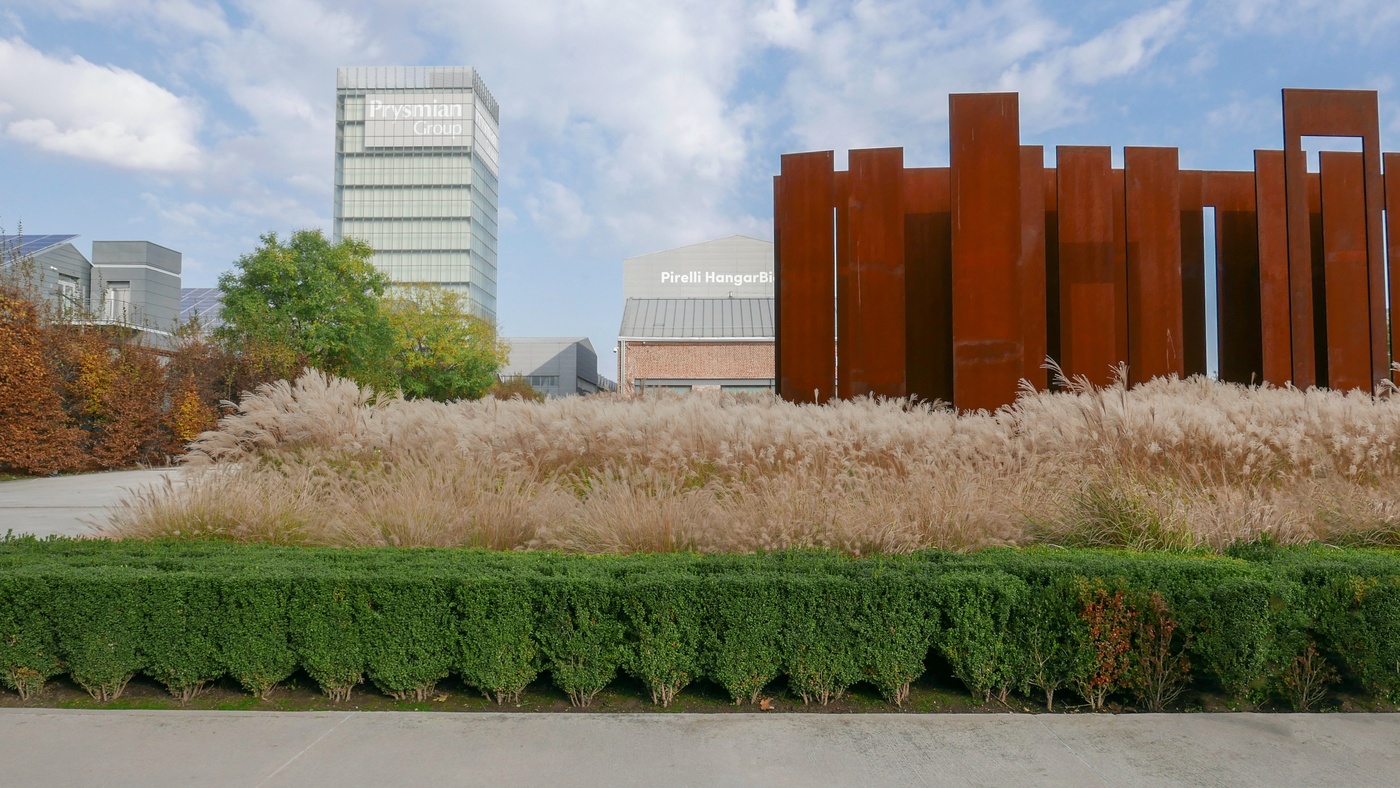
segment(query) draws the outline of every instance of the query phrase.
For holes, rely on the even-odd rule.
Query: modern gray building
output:
[[[774,245],[768,241],[737,235],[624,259],[624,308],[619,334],[618,377],[622,391],[657,389],[684,391],[709,389],[739,392],[773,391],[774,385],[775,312],[774,307]]]
[[[338,69],[333,238],[357,238],[375,249],[374,263],[395,282],[438,284],[465,293],[475,314],[494,321],[496,313],[499,106],[473,67],[355,67]]]
[[[147,241],[94,241],[90,260],[72,242],[78,235],[53,235],[17,236],[0,236],[3,264],[14,265],[32,262],[33,272],[41,291],[51,299],[61,314],[76,320],[121,328],[134,336],[139,334],[155,347],[170,347],[180,311],[182,255],[178,252]]]
[[[510,346],[510,361],[499,373],[502,379],[522,378],[549,397],[556,397],[615,390],[615,384],[597,374],[597,355],[589,339],[585,337],[568,338],[508,338],[504,340]]]

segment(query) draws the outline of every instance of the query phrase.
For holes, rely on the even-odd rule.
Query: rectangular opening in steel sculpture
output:
[[[1214,320],[1219,377],[1228,382],[1369,389],[1390,375],[1394,327],[1387,318],[1387,304],[1400,302],[1400,154],[1380,152],[1378,94],[1373,91],[1284,89],[1283,96],[1284,149],[1255,151],[1253,172],[1182,170],[1175,147],[1126,147],[1119,170],[1108,147],[1058,146],[1053,169],[1045,166],[1043,148],[1021,144],[1016,93],[950,95],[950,167],[905,167],[902,148],[851,150],[848,171],[834,171],[832,151],[784,154],[774,188],[777,300],[777,376],[780,396],[798,403],[870,395],[941,400],[962,409],[992,409],[1013,402],[1022,379],[1041,390],[1049,385],[1043,359],[1053,358],[1067,375],[1106,385],[1122,363],[1132,384],[1165,375],[1185,376],[1207,372],[1208,317]],[[1360,137],[1362,152],[1323,151],[1316,172],[1308,172],[1304,137]],[[1216,315],[1209,317],[1206,302],[1205,210],[1214,210]]]

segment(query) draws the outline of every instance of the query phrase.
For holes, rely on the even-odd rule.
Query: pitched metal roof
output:
[[[180,295],[180,321],[184,322],[197,314],[204,328],[210,330],[222,326],[222,294],[219,288],[182,288]]]
[[[701,298],[679,299],[653,298],[628,298],[625,304],[620,336],[624,338],[648,339],[685,338],[718,339],[739,338],[772,339],[775,335],[774,298]]]

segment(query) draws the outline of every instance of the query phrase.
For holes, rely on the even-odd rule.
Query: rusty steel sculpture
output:
[[[1123,363],[1133,384],[1156,376],[1202,374],[1207,368],[1205,209],[1214,209],[1219,377],[1227,381],[1368,389],[1388,376],[1391,360],[1382,215],[1389,240],[1389,301],[1400,305],[1400,153],[1380,153],[1377,92],[1287,89],[1283,91],[1284,150],[1256,150],[1254,172],[1181,170],[1175,147],[1126,147],[1121,170],[1113,168],[1110,147],[1058,146],[1055,168],[1046,168],[1042,147],[1021,145],[1016,93],[950,95],[950,167],[905,168],[902,148],[851,150],[848,171],[834,171],[832,151],[784,154],[774,185],[779,393],[789,401],[816,402],[869,394],[942,400],[962,409],[995,408],[1013,401],[1021,379],[1045,389],[1047,355],[1067,373],[1103,385]],[[1317,174],[1308,171],[1302,136],[1360,137],[1362,152],[1322,151]]]

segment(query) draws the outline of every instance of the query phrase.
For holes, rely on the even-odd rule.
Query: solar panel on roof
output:
[[[0,246],[7,256],[22,257],[34,255],[53,247],[70,241],[78,236],[74,234],[48,234],[34,236],[0,235]]]
[[[197,314],[206,328],[214,328],[224,324],[221,318],[222,300],[222,292],[217,288],[182,288],[181,293],[180,321],[186,321]]]

